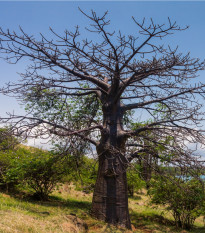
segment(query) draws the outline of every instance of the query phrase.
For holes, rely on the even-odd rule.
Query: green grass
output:
[[[138,198],[130,198],[129,201],[129,206],[131,206],[130,211],[132,224],[136,227],[136,232],[165,232],[169,233],[178,232],[184,232],[182,233],[189,232],[199,232],[204,233],[205,231],[203,219],[202,217],[198,218],[195,223],[194,229],[190,231],[180,230],[182,229],[177,229],[174,225],[174,220],[171,214],[172,213],[166,212],[164,207],[150,205],[150,202],[149,197],[144,194],[140,195],[138,195]]]
[[[117,228],[96,220],[90,217],[89,212],[91,206],[92,194],[86,194],[74,190],[74,188],[67,185],[63,185],[52,194],[49,201],[34,201],[27,197],[21,197],[18,195],[9,195],[4,193],[0,193],[0,233],[45,233],[82,232],[73,222],[71,218],[76,216],[84,222],[88,227],[88,233],[107,232],[132,232],[125,229]],[[149,201],[146,195],[142,194],[129,199],[131,219],[133,226],[133,232],[162,232],[167,232],[171,233],[176,232],[187,232],[175,228],[173,224],[173,219],[169,213],[165,213],[162,215],[163,208],[156,208],[148,205]],[[191,232],[205,232],[203,217],[196,220],[195,228]]]

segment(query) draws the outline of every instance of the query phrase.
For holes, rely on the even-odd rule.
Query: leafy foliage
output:
[[[175,220],[176,226],[181,228],[188,229],[192,228],[195,220],[198,217],[203,213],[203,206],[205,202],[204,188],[204,184],[199,181],[200,180],[194,179],[171,178],[168,179],[164,177],[160,176],[152,179],[151,184],[151,188],[149,189],[149,193],[151,196],[151,202],[155,204],[161,205],[165,205],[167,210],[171,212]]]
[[[26,187],[33,193],[36,198],[41,199],[47,199],[49,194],[53,189],[57,183],[61,181],[63,177],[68,171],[69,167],[67,163],[67,158],[59,156],[50,152],[45,151],[38,149],[33,149],[33,151],[24,148],[20,148],[15,151],[9,151],[1,153],[1,160],[6,161],[5,163],[6,165],[2,177],[3,184],[9,185],[13,184]]]
[[[13,186],[13,182],[12,181],[8,183],[6,181],[5,183],[6,176],[5,178],[6,171],[10,164],[10,158],[16,149],[16,147],[19,143],[18,139],[15,137],[13,135],[8,127],[3,127],[5,128],[0,128],[0,187],[6,187],[8,191],[9,186]]]
[[[56,89],[47,90],[47,89],[43,90],[43,91],[37,88],[32,87],[25,96],[24,101],[26,105],[25,109],[28,113],[32,109],[34,117],[45,119],[58,123],[62,123],[66,126],[70,126],[71,123],[80,128],[84,126],[89,125],[93,120],[98,121],[102,116],[100,102],[95,95],[91,94],[84,96],[78,97],[72,96],[68,98],[59,96]],[[81,88],[89,88],[89,85],[81,85]]]
[[[145,182],[140,178],[139,173],[140,168],[139,165],[134,164],[128,168],[127,173],[127,180],[128,188],[128,192],[130,196],[134,196],[134,193],[138,191],[144,187],[145,187]]]
[[[6,128],[0,128],[0,151],[6,151],[4,150],[14,149],[17,144],[19,144],[19,142],[17,138],[13,136],[8,127],[4,127]]]
[[[70,182],[74,183],[78,191],[79,190],[80,190],[86,193],[90,193],[94,191],[94,188],[97,176],[98,162],[97,164],[96,160],[89,158],[85,156],[80,156],[82,157],[77,160],[76,157],[73,157],[72,166],[72,168],[69,173],[64,179],[64,181]]]

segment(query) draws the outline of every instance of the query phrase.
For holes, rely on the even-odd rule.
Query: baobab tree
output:
[[[141,24],[133,18],[137,31],[127,36],[122,34],[109,31],[110,22],[107,18],[107,11],[101,18],[92,10],[90,14],[82,13],[91,23],[86,30],[99,36],[97,43],[82,37],[78,26],[74,32],[66,30],[62,36],[51,29],[54,39],[46,38],[42,33],[37,41],[34,36],[28,35],[21,27],[19,32],[13,32],[0,28],[0,49],[1,55],[7,62],[15,64],[22,59],[28,59],[31,63],[22,74],[20,82],[14,84],[10,83],[1,89],[1,93],[14,96],[24,102],[30,102],[28,115],[22,116],[11,114],[6,118],[1,118],[2,122],[10,122],[15,132],[26,137],[31,133],[36,136],[53,135],[70,139],[70,143],[74,145],[76,141],[91,144],[95,147],[98,155],[99,167],[93,198],[91,212],[92,216],[110,223],[131,228],[128,206],[126,169],[130,162],[141,153],[153,151],[153,144],[164,150],[175,151],[185,149],[187,142],[193,142],[204,143],[204,136],[200,126],[204,114],[200,100],[204,100],[205,85],[194,81],[197,77],[197,72],[204,69],[204,61],[190,57],[189,53],[184,55],[176,49],[159,43],[175,32],[185,30],[169,19],[167,24],[155,24],[152,19],[148,22],[144,19]],[[186,153],[169,158],[169,162],[194,164],[195,160],[189,154],[188,148]],[[126,120],[131,110],[139,123],[139,113],[143,118],[143,124],[136,124],[133,128],[126,125]],[[78,105],[73,108],[73,101],[77,101]],[[75,118],[76,110],[81,118]],[[171,137],[174,143],[167,143]],[[151,142],[144,144],[144,140]],[[145,121],[148,117],[152,120]]]

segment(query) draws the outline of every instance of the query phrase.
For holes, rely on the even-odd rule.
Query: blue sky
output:
[[[167,21],[168,16],[174,21],[176,20],[179,25],[184,26],[188,25],[191,27],[187,31],[181,32],[169,37],[166,41],[173,46],[179,45],[180,51],[185,52],[191,51],[191,56],[205,59],[205,2],[169,2],[165,1],[155,2],[151,1],[147,2],[127,2],[129,1],[113,2],[87,2],[83,1],[79,2],[35,2],[0,2],[0,26],[4,28],[8,28],[12,30],[18,30],[19,25],[29,34],[37,35],[41,32],[49,37],[49,27],[51,27],[61,34],[65,29],[72,30],[75,25],[79,25],[82,30],[82,36],[86,37],[90,35],[82,29],[90,22],[79,12],[78,7],[87,12],[93,9],[101,16],[107,9],[109,12],[109,16],[111,20],[111,28],[116,30],[120,29],[123,33],[136,35],[137,29],[131,18],[133,15],[137,20],[141,20],[145,17],[148,18],[152,17],[155,22],[160,23],[168,22]],[[25,60],[16,65],[10,65],[0,59],[0,86],[2,87],[5,82],[15,82],[19,77],[17,72],[23,72],[27,63]],[[23,113],[23,108],[20,108],[14,99],[0,95],[0,105],[1,111],[0,115],[4,115],[5,112],[10,112],[14,110],[17,113]],[[202,72],[200,78],[202,82],[205,78],[205,72]]]

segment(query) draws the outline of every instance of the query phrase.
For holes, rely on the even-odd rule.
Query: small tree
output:
[[[35,198],[43,200],[47,200],[49,195],[53,190],[58,182],[61,182],[63,178],[69,171],[69,160],[67,157],[58,155],[53,153],[37,149],[28,149],[20,148],[15,151],[7,151],[7,157],[8,165],[5,170],[4,175],[4,183],[8,184],[12,183],[17,184],[21,186],[26,187],[33,193]]]
[[[6,128],[0,128],[0,151],[2,151],[11,150],[15,148],[19,143],[18,139],[13,135],[12,130],[11,131],[8,127]]]
[[[72,168],[68,175],[64,180],[69,182],[73,182],[75,184],[76,188],[86,193],[90,193],[94,191],[95,181],[96,183],[97,171],[97,164],[96,160],[89,158],[83,155],[78,161],[75,159],[72,160]]]
[[[63,36],[50,29],[56,40],[46,38],[41,33],[39,41],[20,29],[20,33],[0,29],[0,51],[7,61],[14,64],[24,58],[28,58],[31,64],[22,76],[21,82],[17,85],[10,84],[0,91],[5,94],[13,94],[23,101],[30,100],[38,106],[30,109],[30,115],[22,116],[11,115],[6,119],[1,119],[4,123],[12,120],[14,128],[19,134],[28,136],[31,131],[37,136],[48,134],[67,138],[71,146],[83,142],[93,145],[96,149],[99,161],[99,166],[93,199],[91,212],[94,217],[115,224],[131,228],[128,207],[127,184],[126,172],[127,164],[134,158],[139,156],[139,152],[148,151],[150,147],[143,144],[145,138],[153,144],[163,146],[170,151],[181,150],[181,146],[185,147],[187,141],[204,143],[204,136],[202,131],[198,130],[204,116],[200,103],[195,97],[199,95],[204,99],[205,85],[200,83],[194,84],[194,80],[197,76],[197,72],[204,69],[204,62],[191,58],[189,54],[178,53],[177,48],[173,49],[169,46],[161,45],[156,39],[164,39],[175,32],[184,30],[169,19],[167,24],[155,24],[152,19],[148,24],[145,20],[141,23],[132,18],[137,28],[136,36],[130,35],[126,36],[121,33],[109,32],[109,26],[110,22],[107,18],[107,12],[99,18],[93,10],[90,15],[83,13],[91,22],[91,27],[86,29],[91,33],[96,33],[100,36],[97,42],[88,40],[80,35],[79,27],[73,32],[66,30]],[[72,118],[73,109],[69,99],[75,98],[79,99],[83,96],[92,97],[93,101],[90,106],[95,103],[92,114],[85,113],[79,121]],[[125,124],[125,115],[131,110],[135,111],[136,116],[141,111],[152,116],[152,121],[134,130]],[[186,152],[168,162],[194,164],[195,160]],[[43,115],[38,103],[48,97],[53,100],[50,105],[43,109]],[[171,135],[177,143],[168,146],[163,143]],[[167,109],[159,109],[159,115],[153,114],[157,109],[156,104],[164,104]],[[61,108],[56,111],[55,103],[56,99],[61,99]],[[68,121],[63,120],[60,113],[63,109],[66,114]],[[79,104],[79,112],[84,111],[83,105]],[[152,130],[154,137],[144,133]],[[166,115],[166,120],[161,117],[162,113]]]
[[[134,193],[140,190],[145,187],[145,182],[141,179],[139,174],[140,172],[140,168],[136,164],[132,164],[132,166],[130,166],[127,170],[127,177],[128,189],[128,193],[132,198],[134,195]]]
[[[11,151],[13,151],[17,149],[17,145],[19,144],[19,140],[13,135],[12,130],[9,129],[9,127],[3,127],[5,128],[0,128],[0,187],[6,188],[8,192],[9,187],[13,187],[13,182],[6,183],[5,180],[5,178],[6,172],[10,164],[10,160]]]
[[[151,184],[151,188],[149,190],[149,194],[151,195],[151,199],[152,203],[161,205],[165,205],[167,210],[171,212],[174,218],[176,226],[186,229],[192,229],[193,225],[196,218],[203,214],[203,206],[205,202],[204,188],[204,184],[198,180],[194,179],[187,179],[187,177],[177,178],[169,177],[169,179],[159,176],[152,180]]]

